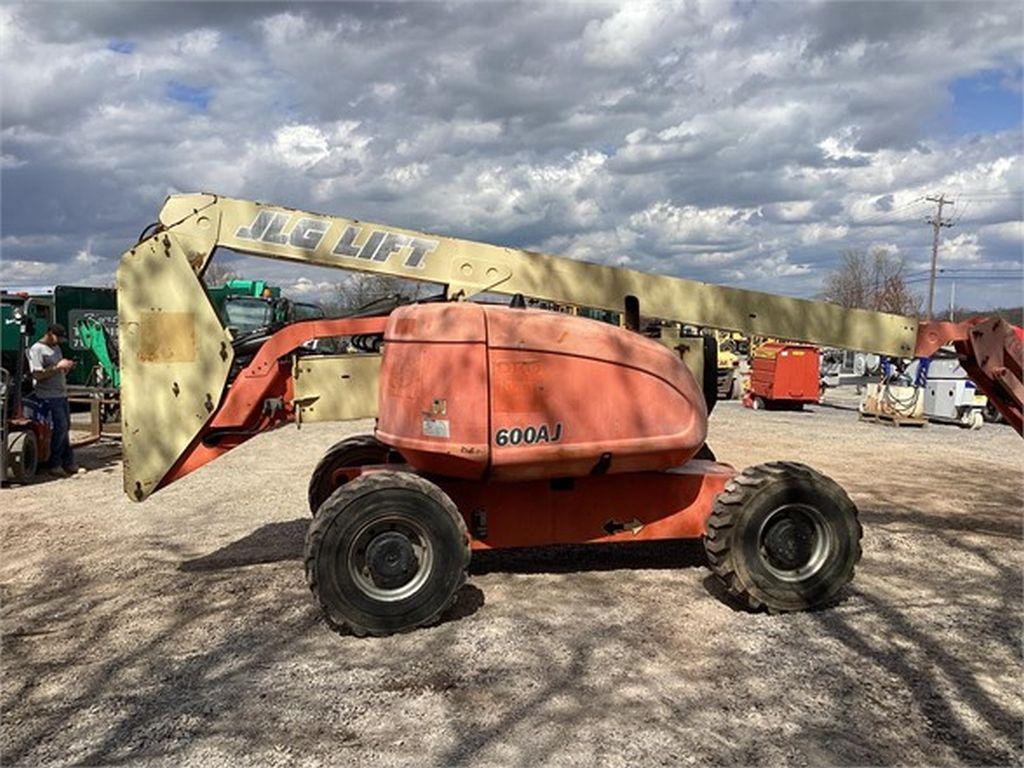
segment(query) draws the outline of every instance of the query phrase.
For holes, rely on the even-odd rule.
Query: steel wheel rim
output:
[[[352,538],[346,557],[348,571],[353,583],[367,597],[384,602],[400,601],[413,595],[421,588],[430,576],[434,559],[434,549],[426,530],[422,524],[409,515],[398,513],[392,513],[366,523]],[[393,537],[394,533],[404,537],[415,557],[416,565],[415,571],[406,582],[393,588],[382,586],[374,580],[371,564],[366,557],[375,541],[380,543],[384,537]]]
[[[766,516],[759,527],[757,540],[759,556],[763,566],[775,577],[787,582],[800,582],[818,573],[824,566],[833,547],[833,534],[821,510],[816,507],[805,504],[786,504],[775,509]],[[807,558],[802,564],[791,568],[782,567],[773,560],[766,541],[773,529],[785,521],[810,530],[812,538]]]

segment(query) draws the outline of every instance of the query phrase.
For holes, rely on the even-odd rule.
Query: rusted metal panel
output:
[[[989,398],[1019,435],[1024,433],[1024,420],[1021,415],[1024,404],[1024,382],[1021,377],[1024,364],[1024,352],[1021,339],[1009,324],[999,318],[990,318],[972,326],[966,340],[957,342],[956,347],[963,365],[973,380]]]
[[[193,362],[196,357],[196,327],[195,314],[190,312],[143,312],[140,323],[138,359],[142,362],[162,363],[179,362]]]

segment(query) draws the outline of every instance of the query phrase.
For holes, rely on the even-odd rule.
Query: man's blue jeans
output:
[[[68,398],[39,398],[49,409],[53,426],[51,441],[50,457],[44,468],[55,468],[60,467],[68,470],[74,466],[74,460],[69,438],[70,422],[70,411]]]

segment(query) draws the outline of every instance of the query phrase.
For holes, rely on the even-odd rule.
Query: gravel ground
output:
[[[310,425],[263,436],[139,505],[121,495],[117,447],[98,444],[79,453],[86,475],[3,491],[2,642],[2,764],[125,763],[436,765],[629,765],[1018,764],[1022,763],[1022,484],[1024,451],[1009,427],[988,425],[978,433],[937,425],[918,430],[859,423],[851,411],[825,405],[803,413],[753,412],[727,402],[712,417],[712,445],[722,459],[739,466],[780,458],[806,461],[843,483],[862,510],[865,555],[854,583],[839,606],[813,613],[778,616],[741,612],[722,602],[696,547],[685,545],[608,549],[574,548],[477,557],[454,610],[437,626],[393,638],[361,640],[328,632],[311,604],[301,569],[306,478],[323,450],[344,434],[367,430],[368,423]]]

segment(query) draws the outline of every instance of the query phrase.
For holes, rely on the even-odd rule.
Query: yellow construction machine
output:
[[[736,332],[717,330],[715,334],[717,345],[717,383],[718,399],[727,400],[735,399],[742,395],[744,379],[749,372],[750,340],[741,333]]]

